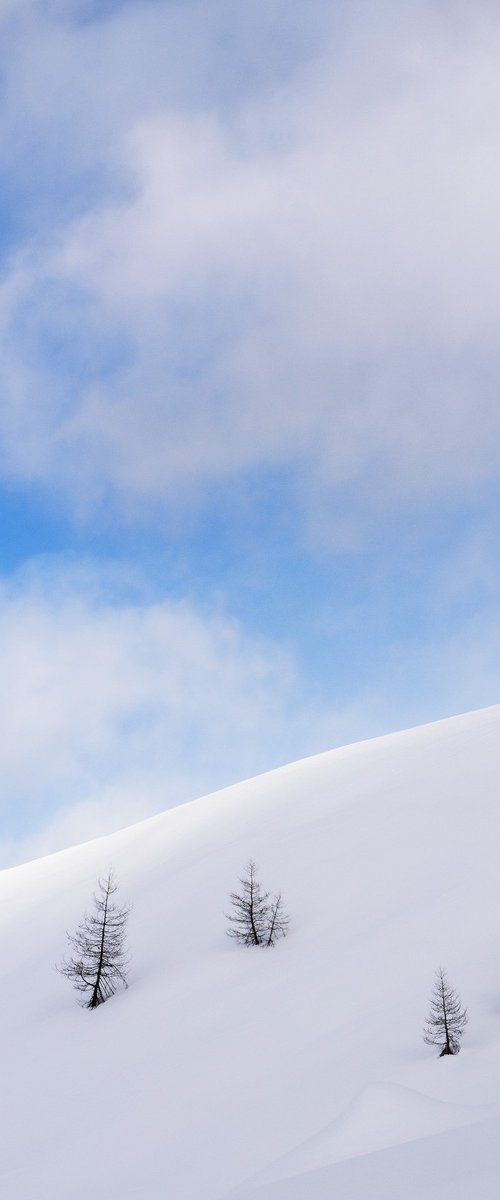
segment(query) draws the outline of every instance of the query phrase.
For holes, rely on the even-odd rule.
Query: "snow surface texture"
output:
[[[17,1200],[333,1200],[497,1200],[500,1184],[500,707],[324,754],[223,791],[106,838],[0,874],[0,941],[3,1112],[0,1123],[0,1196]],[[93,1012],[79,1008],[75,991],[53,968],[66,949],[65,929],[73,930],[90,903],[96,880],[111,864],[120,883],[119,898],[134,905],[129,924],[130,987]],[[240,947],[225,936],[228,897],[250,856],[256,859],[265,888],[282,891],[291,917],[289,936],[271,949]],[[420,1038],[435,970],[442,963],[471,1016],[461,1054],[441,1060]]]

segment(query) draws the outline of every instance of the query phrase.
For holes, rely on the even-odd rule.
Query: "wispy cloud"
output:
[[[319,713],[305,709],[292,656],[275,643],[247,635],[236,621],[215,611],[205,612],[186,601],[150,600],[130,592],[130,582],[97,567],[60,565],[36,565],[3,585],[0,591],[0,648],[2,671],[0,760],[3,827],[22,842],[28,828],[45,828],[54,810],[60,810],[49,840],[52,849],[78,819],[80,836],[97,835],[110,821],[119,825],[198,794],[292,758],[298,738],[305,751],[315,748],[321,723]]]

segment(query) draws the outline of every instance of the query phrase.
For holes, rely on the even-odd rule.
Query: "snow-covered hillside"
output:
[[[328,753],[273,772],[106,838],[0,874],[1,1061],[0,1194],[10,1200],[276,1200],[494,1200],[500,1188],[500,707]],[[128,936],[133,957],[129,989],[92,1012],[79,1008],[75,992],[53,967],[66,949],[65,929],[73,929],[91,900],[97,877],[112,864],[120,884],[120,898],[133,904]],[[271,949],[237,947],[225,934],[229,893],[250,856],[256,859],[264,886],[282,890],[292,919],[288,938]],[[420,1038],[435,970],[442,963],[470,1012],[461,1054],[440,1061]]]

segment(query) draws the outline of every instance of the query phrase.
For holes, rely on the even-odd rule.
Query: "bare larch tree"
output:
[[[289,921],[289,917],[284,909],[281,892],[274,896],[270,907],[269,916],[269,921],[265,945],[272,946],[280,937],[285,937],[288,929]]]
[[[126,926],[130,910],[129,906],[118,906],[113,898],[119,888],[110,869],[107,877],[98,879],[98,892],[93,894],[95,912],[85,915],[74,935],[67,934],[71,952],[58,966],[59,972],[71,980],[76,988],[84,997],[81,1002],[84,1007],[95,1008],[112,996],[120,985],[127,986],[126,975],[129,960],[125,945]]]
[[[271,897],[270,893],[264,892],[257,878],[257,869],[254,860],[249,860],[245,873],[240,879],[241,891],[229,893],[234,912],[226,917],[231,924],[227,931],[228,935],[245,945],[259,945],[272,946],[281,937],[286,935],[289,919],[284,910],[281,894]]]
[[[460,998],[455,990],[450,987],[444,968],[439,968],[437,972],[427,1020],[424,1030],[424,1041],[430,1045],[440,1047],[440,1057],[447,1055],[454,1055],[459,1052],[463,1035],[468,1021],[467,1010],[462,1007]]]

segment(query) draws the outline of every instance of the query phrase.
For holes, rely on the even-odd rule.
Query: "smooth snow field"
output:
[[[112,836],[0,874],[1,1063],[0,1196],[5,1200],[439,1200],[496,1200],[500,1195],[500,707],[335,751],[306,760],[171,811]],[[77,992],[54,968],[66,950],[66,936],[91,908],[97,878],[111,866],[120,885],[118,899],[132,904],[128,940],[132,958],[128,988],[92,1012],[79,1007]],[[288,936],[273,948],[241,947],[226,936],[228,896],[251,856],[267,890],[281,890],[291,919]],[[441,964],[469,1011],[469,1022],[460,1055],[441,1059],[421,1038],[436,969]]]

